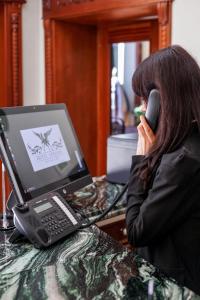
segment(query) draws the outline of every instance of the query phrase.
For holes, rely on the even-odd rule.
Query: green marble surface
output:
[[[122,189],[123,185],[108,183],[105,176],[100,176],[102,177],[97,177],[93,178],[93,184],[89,185],[86,187],[74,193],[67,196],[66,199],[74,209],[81,210],[82,214],[86,216],[92,220],[93,219],[100,214],[107,208],[112,204],[115,198]],[[105,218],[109,218],[123,213],[125,212],[126,202],[126,193],[120,200],[117,204],[112,210]]]
[[[23,300],[34,299],[40,300],[47,299],[57,300],[66,299],[74,300],[81,299],[147,299],[148,288],[149,280],[154,279],[154,299],[170,299],[174,300],[183,299],[200,299],[200,298],[186,288],[180,287],[170,280],[166,278],[155,269],[139,257],[124,248],[111,238],[94,226],[87,229],[79,231],[55,245],[45,250],[39,250],[34,248],[31,244],[27,243],[9,244],[7,235],[1,233],[0,252],[0,299],[4,299],[8,300],[17,299]]]
[[[49,248],[45,250],[39,250],[34,248],[31,244],[26,241],[16,244],[10,244],[8,240],[10,234],[0,233],[0,299],[7,300],[27,300],[31,299],[40,300],[46,299],[51,300],[61,300],[66,299],[73,300],[84,299],[89,300],[96,299],[110,300],[115,299],[148,299],[148,289],[149,283],[153,278],[154,286],[154,299],[164,300],[168,299],[177,300],[182,299],[191,300],[200,299],[200,297],[187,289],[179,286],[172,280],[165,277],[157,270],[142,259],[123,247],[104,232],[100,231],[96,226],[79,231]],[[72,195],[68,195],[66,199],[76,209],[92,219],[111,204],[115,195],[123,188],[119,185],[114,185],[107,182],[104,177],[94,179],[94,183]],[[124,212],[126,203],[124,197],[112,212],[111,216]]]

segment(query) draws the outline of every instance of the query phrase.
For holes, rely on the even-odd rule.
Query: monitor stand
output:
[[[12,209],[17,203],[16,198],[14,193],[13,190],[12,190],[9,195],[7,202],[7,211],[12,214],[14,213],[12,213]]]
[[[13,230],[12,233],[9,238],[9,242],[12,243],[16,243],[16,242],[24,240],[25,238],[23,234],[22,235],[16,227],[15,229],[14,219],[12,209],[17,203],[15,195],[13,191],[11,191],[6,204],[6,216],[3,220],[3,215],[1,216],[0,223],[0,227],[4,230]]]

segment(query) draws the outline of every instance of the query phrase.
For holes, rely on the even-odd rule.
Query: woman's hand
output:
[[[136,154],[139,155],[146,155],[155,142],[156,141],[156,137],[154,133],[146,121],[145,117],[144,116],[140,116],[140,121],[142,122],[138,125],[137,130],[138,128],[138,139],[137,150]]]

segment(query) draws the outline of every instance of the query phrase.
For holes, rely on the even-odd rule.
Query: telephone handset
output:
[[[155,134],[158,124],[159,117],[160,111],[160,94],[158,90],[154,89],[150,92],[148,99],[147,105],[147,109],[145,115],[145,117],[149,125]]]
[[[45,194],[39,197],[33,199],[29,201],[22,206],[18,205],[13,208],[14,218],[14,223],[18,232],[26,237],[37,248],[42,248],[47,247],[80,228],[81,223],[75,212],[73,210],[59,194],[54,192],[50,192],[52,193]],[[11,237],[11,243],[12,241],[12,235]]]

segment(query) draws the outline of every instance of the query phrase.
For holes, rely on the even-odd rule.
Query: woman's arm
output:
[[[176,153],[169,154],[163,158],[159,167],[157,170],[152,187],[147,194],[143,188],[143,186],[134,168],[132,168],[127,197],[127,205],[126,218],[128,237],[130,243],[135,246],[145,246],[155,242],[160,238],[167,234],[170,230],[175,230],[178,225],[186,219],[191,209],[196,197],[199,197],[200,191],[200,163],[189,156],[183,150]]]

